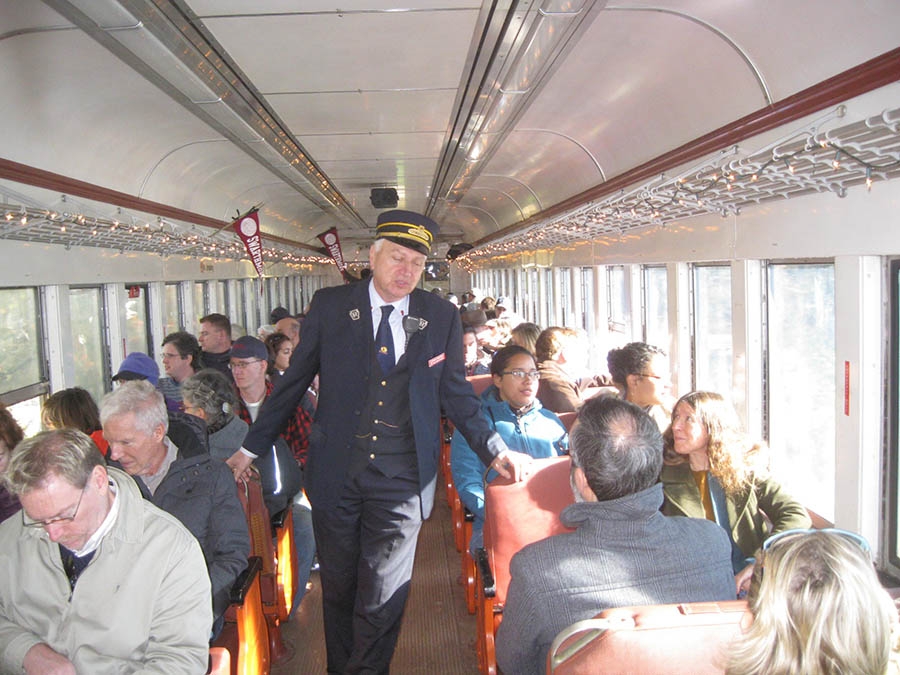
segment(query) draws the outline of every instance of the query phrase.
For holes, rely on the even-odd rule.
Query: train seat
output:
[[[497,673],[494,639],[500,622],[510,579],[509,566],[512,556],[527,544],[570,530],[561,523],[559,516],[563,509],[574,501],[569,479],[570,457],[564,456],[535,460],[532,465],[532,471],[524,480],[516,482],[500,477],[491,482],[485,489],[484,548],[476,552],[477,583],[475,587],[478,594],[476,601],[477,647],[480,670],[486,675]]]
[[[481,375],[473,375],[466,378],[469,383],[471,384],[476,395],[480,397],[483,392],[493,383],[493,376],[490,374],[483,374]]]
[[[260,588],[263,610],[268,628],[269,650],[271,661],[277,663],[288,659],[293,654],[282,639],[280,627],[283,597],[279,599],[277,556],[275,542],[272,531],[272,521],[264,501],[262,486],[258,474],[254,469],[250,479],[240,482],[239,496],[247,514],[251,543],[251,555],[259,557],[262,563],[260,575]]]
[[[231,603],[225,614],[225,623],[218,637],[213,641],[210,651],[210,673],[217,675],[268,675],[270,668],[269,635],[263,608],[260,586],[260,573],[262,569],[262,561],[257,557],[251,556],[248,561],[248,566],[239,576],[231,590]],[[223,658],[222,651],[226,652],[228,659]]]
[[[608,675],[623,675],[633,673],[680,675],[716,675],[724,673],[728,655],[728,644],[741,634],[741,620],[747,608],[747,602],[743,600],[624,607],[604,610],[594,618],[577,622],[560,632],[552,644],[547,658],[547,672],[556,675],[587,675],[602,672]]]

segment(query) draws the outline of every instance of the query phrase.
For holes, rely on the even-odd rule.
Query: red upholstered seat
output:
[[[510,579],[509,564],[512,556],[528,544],[570,530],[561,523],[559,516],[563,509],[574,501],[569,479],[570,461],[568,456],[534,460],[530,475],[519,483],[500,477],[487,486],[485,493],[484,555],[478,562],[478,581],[476,585],[477,648],[481,672],[486,674],[497,673],[494,638],[501,619]]]
[[[690,675],[711,675],[725,673],[730,643],[741,634],[740,622],[747,608],[746,600],[734,601],[673,604],[615,608],[603,611],[597,617],[576,623],[563,630],[554,641],[548,654],[548,672],[557,675],[591,675],[601,672],[607,675],[643,674]]]

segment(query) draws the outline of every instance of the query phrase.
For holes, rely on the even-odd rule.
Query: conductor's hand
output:
[[[490,467],[506,478],[511,478],[515,481],[521,481],[528,473],[533,459],[531,456],[524,453],[507,450],[496,456]]]
[[[239,482],[243,479],[249,479],[250,475],[250,467],[253,460],[239,449],[230,457],[226,460],[226,464],[231,468],[236,482]]]

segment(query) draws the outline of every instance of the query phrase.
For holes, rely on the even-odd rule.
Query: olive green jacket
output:
[[[733,540],[746,556],[752,557],[768,535],[791,529],[811,527],[811,521],[806,509],[785,491],[779,483],[769,478],[756,480],[753,488],[736,501],[727,497],[727,509]],[[664,466],[660,477],[664,487],[664,501],[662,510],[665,515],[705,518],[705,513],[698,488],[688,463]]]

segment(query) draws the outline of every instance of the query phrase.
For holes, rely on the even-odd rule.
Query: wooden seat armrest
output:
[[[255,578],[262,571],[262,560],[257,556],[249,557],[247,566],[236,579],[230,591],[230,604],[243,605],[244,600],[252,585]]]
[[[479,572],[482,582],[484,597],[494,597],[496,593],[495,583],[488,559],[487,553],[484,548],[478,548],[475,552],[474,558],[476,566]]]

